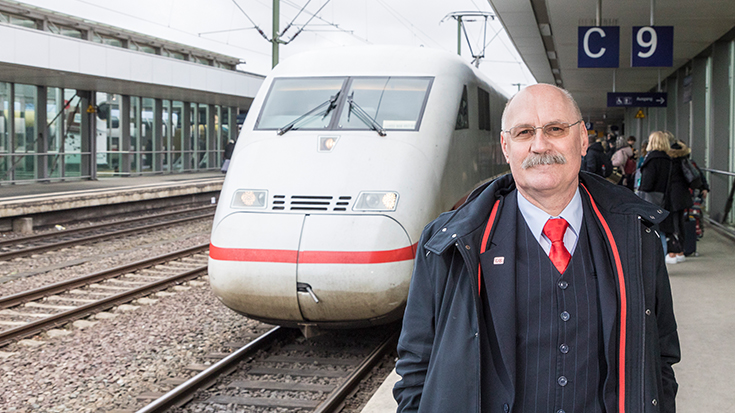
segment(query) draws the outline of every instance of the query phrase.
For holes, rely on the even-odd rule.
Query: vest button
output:
[[[566,354],[569,352],[569,346],[565,344],[561,344],[560,347],[560,349],[561,353]]]
[[[566,413],[565,410],[561,409],[560,409],[555,413]]]
[[[568,379],[564,376],[560,376],[557,381],[559,385],[563,387],[567,385],[568,383]]]
[[[508,404],[506,402],[503,406],[503,410],[505,413],[509,413],[510,409]]]
[[[570,319],[570,315],[567,311],[563,311],[560,315],[561,320],[566,322],[567,321]]]
[[[567,289],[568,285],[568,282],[564,280],[560,280],[558,284],[559,288],[561,288],[563,290]]]

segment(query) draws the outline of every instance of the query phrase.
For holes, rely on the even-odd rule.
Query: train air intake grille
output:
[[[281,211],[326,211],[343,212],[348,210],[351,202],[351,196],[328,196],[306,195],[294,195],[290,196],[282,195],[274,195],[271,202],[272,210]]]

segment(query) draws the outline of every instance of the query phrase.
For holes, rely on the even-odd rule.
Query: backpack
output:
[[[631,175],[635,173],[637,165],[637,163],[631,156],[626,162],[623,169],[624,169],[624,173],[627,175]]]
[[[701,174],[698,169],[698,168],[693,165],[689,158],[681,158],[681,168],[684,176],[691,189],[700,189],[703,185]]]

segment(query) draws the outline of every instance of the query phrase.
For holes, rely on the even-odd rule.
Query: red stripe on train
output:
[[[414,259],[417,244],[398,249],[381,251],[303,251],[299,252],[295,250],[252,249],[234,248],[221,248],[210,244],[209,254],[212,259],[227,261],[258,262],[313,264],[371,264],[396,262]]]

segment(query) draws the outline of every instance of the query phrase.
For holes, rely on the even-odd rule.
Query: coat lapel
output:
[[[491,346],[495,349],[496,344],[502,359],[505,371],[498,371],[499,376],[506,386],[509,393],[514,397],[516,361],[516,327],[515,262],[516,228],[517,200],[515,191],[505,197],[502,208],[497,219],[497,225],[490,240],[490,244],[485,252],[480,257],[483,276],[483,290],[487,295],[490,313],[485,315],[486,322],[492,322],[493,331],[487,331],[491,341],[496,340]]]

